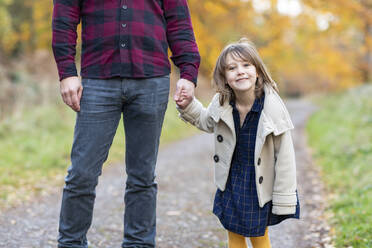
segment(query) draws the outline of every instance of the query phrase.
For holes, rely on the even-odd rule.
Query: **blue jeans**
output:
[[[88,248],[86,234],[91,224],[95,197],[95,188],[102,171],[102,166],[106,159],[122,114],[123,113],[126,147],[126,167],[127,179],[125,193],[124,236],[122,247],[155,247],[156,221],[156,203],[157,185],[155,181],[155,168],[162,125],[169,97],[169,76],[141,79],[123,79],[119,78],[107,79],[82,79],[83,91],[81,102],[81,110],[77,114],[73,145],[71,155],[71,165],[68,170],[63,191],[61,210],[60,214],[58,248]]]

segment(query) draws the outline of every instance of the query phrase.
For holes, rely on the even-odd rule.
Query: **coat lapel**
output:
[[[291,129],[293,129],[293,125],[290,119],[289,114],[284,104],[279,96],[272,87],[265,85],[264,89],[265,91],[265,99],[264,108],[261,114],[257,129],[257,134],[255,152],[255,162],[256,164],[259,157],[267,136],[271,133],[277,136]],[[274,118],[272,117],[278,113],[282,114],[279,118]]]
[[[288,113],[282,101],[279,96],[272,87],[265,85],[264,89],[265,91],[265,97],[264,108],[261,114],[258,125],[257,130],[255,153],[255,162],[256,164],[265,141],[267,135],[271,133],[275,135],[279,135],[293,128],[293,125],[291,121]],[[222,106],[220,106],[219,101],[219,94],[216,94],[209,109],[209,113],[216,123],[221,120],[226,123],[229,128],[233,134],[235,140],[235,129],[233,117],[232,112],[232,106],[228,103],[226,103]],[[279,119],[276,118],[272,119],[274,113],[284,113]]]
[[[210,107],[209,112],[211,116],[214,120],[217,123],[220,119],[226,123],[229,128],[233,133],[235,138],[235,130],[233,117],[232,112],[232,107],[229,103],[225,102],[226,103],[222,106],[220,105],[219,100],[219,94],[216,94],[212,101],[212,103]]]
[[[255,147],[255,155],[254,160],[255,158],[255,164],[257,164],[257,161],[261,152],[263,146],[267,135],[271,133],[274,129],[266,115],[264,111],[262,111],[261,114],[258,125],[257,130],[256,140]]]
[[[221,114],[221,120],[222,120],[226,123],[229,128],[233,133],[233,134],[235,138],[235,129],[233,117],[232,112],[232,107],[229,103],[228,106],[226,105],[223,110]]]

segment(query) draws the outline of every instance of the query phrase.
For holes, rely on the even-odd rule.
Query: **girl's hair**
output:
[[[229,54],[235,59],[239,59],[250,63],[255,66],[258,76],[255,87],[255,97],[258,98],[262,96],[264,89],[264,84],[271,85],[277,92],[278,90],[276,84],[271,77],[269,72],[266,67],[259,55],[258,52],[253,43],[252,43],[246,38],[241,38],[238,42],[227,45],[223,50],[219,56],[216,63],[213,74],[213,78],[212,82],[220,96],[219,101],[222,106],[226,101],[234,100],[235,96],[233,91],[228,84],[225,75],[227,67],[226,59]]]

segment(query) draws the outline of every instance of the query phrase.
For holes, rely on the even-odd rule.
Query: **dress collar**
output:
[[[263,92],[263,94],[260,98],[256,98],[254,102],[250,111],[259,113],[263,108],[264,104],[265,95]],[[236,107],[236,105],[235,100],[231,100],[230,103],[230,104],[232,107],[234,111],[238,111]]]

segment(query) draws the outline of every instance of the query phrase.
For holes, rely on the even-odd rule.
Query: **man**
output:
[[[119,1],[109,0],[105,1],[81,0],[54,0],[53,21],[53,50],[59,73],[61,94],[64,102],[76,112],[77,116],[71,158],[71,164],[65,179],[60,216],[58,247],[87,248],[86,234],[91,224],[96,187],[103,163],[106,159],[122,112],[126,137],[126,166],[127,178],[125,194],[124,235],[122,247],[155,247],[156,219],[156,201],[157,185],[155,181],[155,170],[160,134],[169,94],[169,79],[170,67],[167,51],[169,46],[172,52],[171,58],[180,71],[180,78],[176,86],[175,99],[179,100],[181,91],[188,96],[193,96],[196,82],[200,58],[194,36],[186,0],[123,0]],[[81,18],[82,24],[82,49],[81,70],[82,82],[78,79],[75,65],[76,39],[76,28]]]

